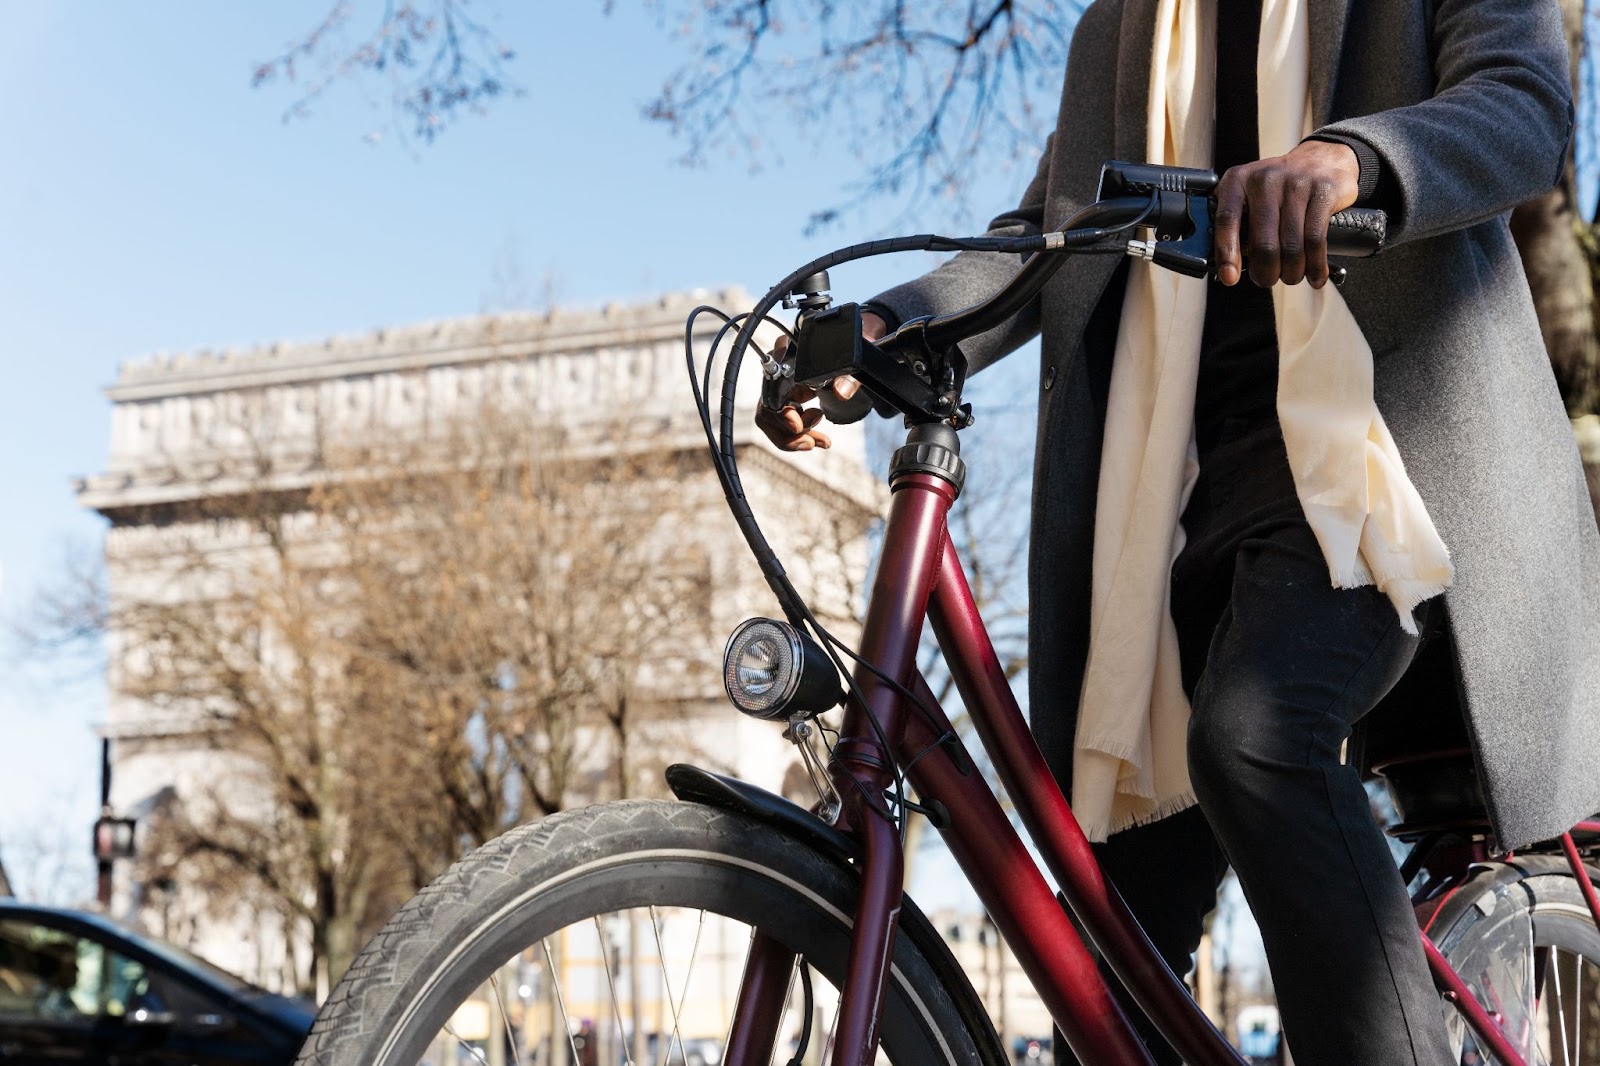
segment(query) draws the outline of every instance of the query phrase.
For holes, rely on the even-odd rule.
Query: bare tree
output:
[[[443,838],[428,845],[451,858],[462,845],[477,846],[524,820],[559,811],[574,793],[592,797],[636,794],[657,768],[649,752],[685,749],[685,742],[635,745],[635,734],[683,733],[684,693],[702,691],[712,682],[669,649],[695,646],[708,620],[705,551],[683,532],[693,521],[679,484],[677,458],[642,449],[576,455],[561,427],[534,427],[518,414],[489,407],[417,442],[360,447],[335,462],[360,474],[330,481],[312,497],[346,554],[340,568],[358,617],[346,638],[362,674],[408,738],[406,758],[437,793]],[[625,441],[626,425],[597,436]]]
[[[757,132],[757,121],[780,114],[803,134],[843,140],[854,148],[864,170],[845,203],[816,211],[812,227],[835,221],[843,210],[890,196],[918,206],[929,196],[960,199],[977,158],[1016,160],[1036,153],[1052,113],[1071,32],[1085,3],[1075,0],[946,0],[916,5],[894,0],[846,3],[797,0],[708,0],[704,3],[672,5],[677,35],[700,45],[697,56],[671,76],[645,112],[684,139],[686,161],[699,162],[713,149],[728,149],[758,163],[775,150]]]
[[[211,427],[216,443],[170,460],[175,478],[217,487],[162,515],[163,551],[111,591],[70,574],[48,608],[57,625],[38,639],[110,635],[113,691],[153,728],[120,742],[130,751],[210,752],[204,771],[193,770],[148,812],[138,879],[168,932],[193,922],[195,909],[219,918],[269,911],[307,948],[291,983],[325,992],[370,933],[409,895],[467,849],[572,801],[646,792],[666,758],[693,754],[685,716],[714,690],[715,670],[687,659],[709,643],[709,561],[697,529],[699,500],[684,489],[684,457],[638,434],[638,425],[532,426],[525,414],[485,403],[396,432],[359,431],[342,442],[319,430],[313,459],[299,458],[260,404],[240,403],[260,416],[246,425]]]
[[[307,929],[311,953],[300,986],[327,988],[347,965],[375,918],[368,907],[384,871],[386,830],[380,811],[397,799],[381,769],[389,730],[382,706],[365,697],[360,676],[329,623],[343,607],[324,552],[297,500],[264,487],[219,502],[209,521],[189,523],[189,544],[168,556],[158,578],[167,594],[148,586],[111,602],[110,631],[124,650],[112,663],[113,691],[171,723],[166,728],[212,750],[215,773],[191,786],[148,832],[146,876],[179,880],[201,897],[217,901],[213,913],[232,913],[239,899],[263,892]]]
[[[667,125],[684,143],[682,161],[694,164],[724,150],[758,167],[778,150],[758,130],[778,119],[805,136],[845,141],[862,161],[863,177],[848,187],[844,202],[814,212],[812,227],[833,222],[846,210],[891,197],[904,201],[907,215],[935,198],[961,199],[975,158],[1015,160],[1035,153],[1052,114],[1071,31],[1088,0],[945,0],[915,5],[899,0],[645,0],[641,5],[694,51],[644,107],[645,118]],[[468,16],[469,0],[415,0],[358,6],[353,0],[336,0],[325,19],[253,72],[253,84],[289,81],[298,92],[284,119],[305,117],[324,93],[342,79],[387,83],[398,111],[429,141],[462,114],[481,111],[496,98],[517,91],[507,73],[515,54],[485,23]],[[348,31],[356,24],[377,28],[353,40]],[[601,0],[608,14],[620,7],[615,0]]]

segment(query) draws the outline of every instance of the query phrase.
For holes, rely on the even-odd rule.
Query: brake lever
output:
[[[791,403],[791,394],[796,383],[794,379],[794,365],[791,345],[785,353],[789,356],[784,360],[775,362],[773,368],[763,367],[763,378],[760,402],[766,409],[779,412]]]

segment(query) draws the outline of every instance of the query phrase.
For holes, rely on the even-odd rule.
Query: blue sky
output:
[[[76,507],[70,479],[103,469],[110,409],[102,393],[124,360],[149,353],[317,337],[554,298],[572,306],[651,297],[664,290],[741,284],[756,293],[827,247],[885,234],[868,215],[820,237],[801,236],[809,212],[837,202],[860,165],[840,148],[797,142],[774,116],[763,139],[781,153],[754,174],[743,159],[721,159],[695,170],[674,165],[683,147],[640,117],[641,105],[689,52],[635,2],[604,18],[599,0],[503,6],[495,22],[519,55],[510,69],[527,93],[457,125],[429,147],[400,136],[379,86],[337,85],[307,120],[281,121],[293,90],[249,87],[252,68],[325,16],[330,0],[248,5],[178,0],[152,5],[61,3],[10,5],[0,52],[0,366],[0,733],[0,853],[13,859],[45,840],[81,856],[97,799],[98,747],[90,729],[103,716],[103,681],[92,665],[29,662],[9,633],[69,550],[97,551],[102,522]],[[977,178],[972,198],[983,214],[958,222],[940,216],[916,227],[976,231],[1019,190],[1025,175],[1002,160]],[[906,257],[835,273],[836,292],[860,298],[928,264]],[[88,894],[86,883],[60,886],[67,899]]]

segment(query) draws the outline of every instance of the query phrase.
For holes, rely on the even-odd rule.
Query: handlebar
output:
[[[960,343],[1000,325],[1032,301],[1071,254],[1125,254],[1198,278],[1214,274],[1213,197],[1218,179],[1213,171],[1112,162],[1103,166],[1096,200],[1052,232],[1022,238],[931,239],[946,247],[1033,253],[1006,286],[978,304],[949,314],[912,319],[873,344],[860,339],[860,308],[853,304],[830,306],[825,270],[803,280],[792,295],[799,298],[801,313],[791,358],[769,382],[762,399],[775,409],[781,408],[793,383],[817,387],[845,373],[856,377],[880,407],[899,411],[911,422],[948,421],[959,428],[971,422],[970,410],[959,401],[967,367]],[[1380,210],[1349,208],[1330,219],[1327,242],[1329,256],[1364,258],[1381,250],[1386,234],[1387,216]],[[849,413],[863,418],[869,408],[859,403]],[[830,417],[839,422],[845,413],[831,404]],[[1334,282],[1343,282],[1343,267],[1335,272]],[[1133,231],[1144,231],[1148,236],[1121,236]]]
[[[1096,231],[1107,236],[1141,221],[1150,221],[1155,235],[1148,241],[1129,241],[1127,253],[1191,276],[1204,277],[1214,274],[1212,199],[1219,178],[1211,171],[1137,164],[1108,163],[1103,167],[1097,200],[1062,225],[1065,236],[1077,231]],[[930,345],[950,345],[992,329],[1020,311],[1042,288],[1066,260],[1065,253],[1032,258],[1006,287],[977,306],[927,320],[922,328]],[[1331,217],[1327,237],[1329,256],[1363,258],[1378,253],[1386,236],[1387,215],[1379,209],[1350,208]],[[880,340],[878,346],[892,349],[901,330]],[[1059,249],[1068,254],[1083,246],[1069,239]]]

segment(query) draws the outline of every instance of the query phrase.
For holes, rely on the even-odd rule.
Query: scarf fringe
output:
[[[1424,602],[1448,591],[1453,581],[1454,573],[1453,565],[1446,563],[1443,576],[1435,581],[1426,581],[1400,576],[1375,577],[1364,561],[1358,560],[1354,565],[1331,571],[1330,575],[1334,588],[1350,589],[1374,586],[1387,597],[1397,611],[1402,629],[1412,636],[1419,633],[1413,614],[1415,608]]]
[[[1160,821],[1198,804],[1198,799],[1191,790],[1165,798],[1159,805],[1132,815],[1127,815],[1104,822],[1080,822],[1080,826],[1088,840],[1098,843],[1106,841],[1111,835]]]
[[[1123,737],[1116,737],[1109,734],[1102,734],[1091,738],[1080,738],[1075,741],[1075,747],[1099,753],[1120,761],[1132,762],[1144,745]]]

